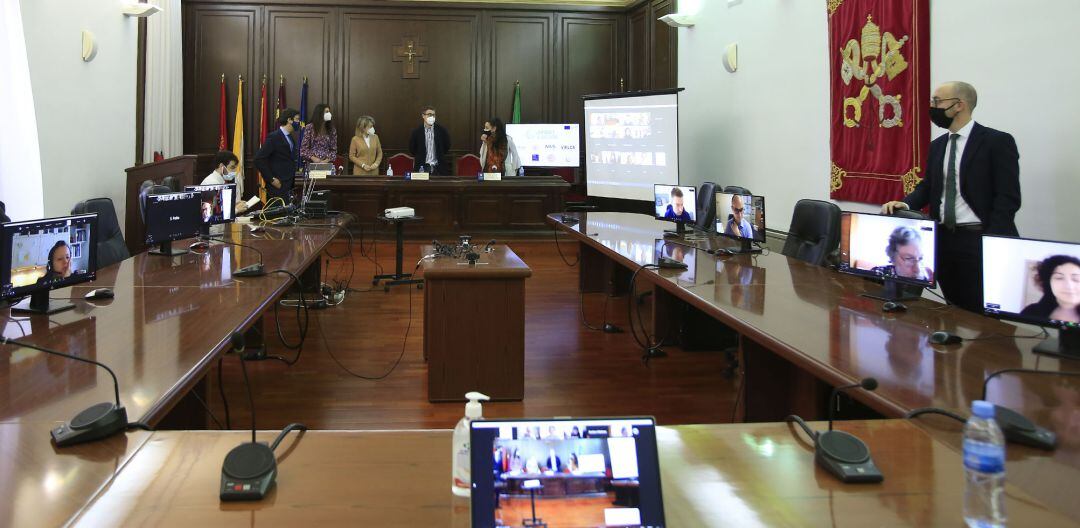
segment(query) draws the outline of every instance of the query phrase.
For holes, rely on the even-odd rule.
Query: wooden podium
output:
[[[428,398],[430,402],[465,401],[464,395],[470,391],[480,391],[495,400],[522,400],[524,395],[524,280],[531,275],[531,269],[506,245],[497,245],[491,253],[483,253],[475,265],[470,265],[467,261],[445,257],[424,261],[424,356],[428,363]],[[422,254],[433,254],[433,248],[427,245]]]

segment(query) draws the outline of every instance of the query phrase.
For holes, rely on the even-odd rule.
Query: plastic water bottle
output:
[[[972,403],[972,415],[966,423],[963,433],[963,459],[966,481],[964,500],[964,518],[968,527],[977,528],[1004,527],[1006,520],[1004,487],[1005,483],[1005,440],[1001,430],[994,419],[995,411],[994,405],[985,401],[977,400]]]
[[[519,166],[517,173],[517,176],[522,177],[526,176],[525,175],[525,170],[524,166]]]
[[[386,175],[389,176],[393,176],[394,174],[393,170],[391,165],[388,164],[387,168],[387,172]]]

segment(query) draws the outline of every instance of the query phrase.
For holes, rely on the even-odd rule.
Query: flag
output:
[[[304,126],[308,123],[304,121],[307,114],[308,86],[308,80],[306,76],[303,79],[303,83],[301,89],[301,95],[299,111],[301,122],[301,129],[298,133],[298,145],[303,143]],[[300,150],[298,147],[297,152],[297,165],[302,166],[303,164],[299,154]]]
[[[219,142],[218,147],[219,151],[223,150],[227,150],[228,146],[227,139],[227,119],[226,115],[227,111],[226,100],[226,91],[225,76],[224,73],[221,75],[220,88],[219,129]]]
[[[238,76],[238,82],[237,99],[234,124],[233,152],[238,159],[237,174],[235,180],[237,187],[237,196],[243,197],[244,169],[244,142],[243,107],[242,98],[244,82],[242,76]]]
[[[267,80],[265,74],[262,79],[261,87],[260,106],[260,122],[258,135],[259,147],[263,145],[268,132],[269,124],[269,109],[267,87]],[[266,197],[265,183],[262,179],[261,174],[257,172],[257,179],[259,186],[258,195],[265,205]]]
[[[280,77],[278,92],[277,97],[277,102],[275,114],[275,119],[280,116],[281,111],[287,108],[286,103],[286,90],[284,82],[284,77],[282,74]]]
[[[520,81],[516,81],[515,85],[512,110],[511,115],[511,123],[516,124],[521,123],[521,92]]]

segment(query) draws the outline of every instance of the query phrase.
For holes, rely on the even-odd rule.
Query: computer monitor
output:
[[[30,295],[29,299],[12,306],[12,313],[33,313],[50,314],[74,308],[73,304],[61,301],[49,301],[49,291],[96,279],[97,213],[30,221],[10,222],[0,226],[0,298],[8,300]]]
[[[843,212],[841,216],[840,261],[837,269],[841,272],[882,280],[885,288],[879,293],[865,295],[872,298],[890,301],[906,299],[902,288],[904,284],[933,288],[936,284],[935,270],[936,266],[935,222],[931,220],[887,216],[865,213]]]
[[[766,239],[765,220],[765,202],[763,196],[744,195],[716,192],[716,229],[718,234],[741,241],[739,253],[757,253],[762,251],[751,246],[753,242],[764,243]]]
[[[674,222],[678,225],[675,232],[679,235],[684,234],[684,224],[694,224],[696,220],[696,189],[692,186],[678,186],[654,184],[654,197],[655,215],[657,219]]]
[[[192,192],[182,192],[152,195],[148,195],[145,210],[146,244],[159,247],[151,249],[148,253],[169,256],[187,253],[188,249],[174,249],[170,242],[194,237],[200,234],[203,224],[200,210],[202,201],[200,193]]]
[[[519,419],[490,421],[476,420],[471,423],[470,438],[472,527],[493,528],[500,526],[665,526],[655,422],[652,418],[568,418],[537,420]]]
[[[1047,339],[1035,347],[1034,352],[1080,358],[1080,244],[1010,237],[983,235],[982,242],[983,300],[985,313],[997,317],[1048,327],[1060,328],[1059,339]]]
[[[233,184],[186,186],[184,191],[198,193],[200,198],[200,216],[203,226],[202,230],[203,234],[209,234],[209,226],[230,223],[235,221],[236,190],[237,186]]]

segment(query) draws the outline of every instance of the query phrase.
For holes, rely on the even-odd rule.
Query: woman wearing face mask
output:
[[[482,143],[479,155],[484,172],[496,172],[508,175],[516,175],[520,162],[516,148],[512,138],[505,133],[505,125],[500,118],[495,117],[485,122],[485,134],[481,135]]]
[[[235,197],[236,203],[235,210],[237,214],[241,214],[247,211],[248,208],[246,202],[242,199],[243,193],[243,179],[237,176],[238,166],[238,159],[232,151],[219,151],[215,156],[213,162],[215,169],[201,181],[200,185],[220,185],[228,183],[235,183],[237,186]]]
[[[383,154],[380,138],[375,134],[375,123],[373,118],[365,115],[360,117],[357,122],[354,135],[349,148],[349,157],[353,164],[352,175],[378,176]]]
[[[303,129],[300,151],[301,158],[306,163],[334,163],[337,156],[337,132],[333,122],[331,110],[328,105],[321,103],[316,105],[309,122]]]

